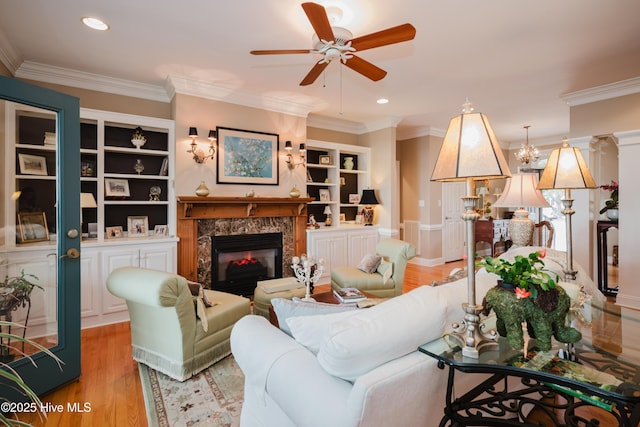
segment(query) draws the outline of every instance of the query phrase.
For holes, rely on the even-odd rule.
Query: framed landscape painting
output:
[[[279,140],[279,134],[266,133],[220,127],[217,127],[217,183],[224,184],[279,185],[279,164],[278,160]]]

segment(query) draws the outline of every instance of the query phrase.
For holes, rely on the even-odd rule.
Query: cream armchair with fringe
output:
[[[107,279],[107,288],[114,295],[126,300],[130,318],[133,359],[180,381],[187,379],[230,354],[230,345],[229,340],[231,329],[239,319],[250,313],[250,302],[247,298],[227,293],[209,290],[205,290],[199,295],[193,296],[186,279],[172,273],[133,267],[125,267],[114,270]],[[203,299],[209,300],[213,306],[205,307]]]
[[[331,283],[332,289],[351,287],[359,289],[377,297],[386,298],[402,295],[404,276],[407,264],[416,254],[416,248],[408,242],[391,238],[380,240],[376,246],[376,253],[381,259],[381,263],[375,267],[375,271],[367,272],[362,270],[360,266],[348,266],[331,269]]]

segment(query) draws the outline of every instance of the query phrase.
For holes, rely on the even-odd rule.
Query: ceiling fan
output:
[[[416,31],[414,27],[408,23],[393,27],[363,36],[355,38],[349,30],[339,27],[332,27],[325,9],[322,5],[310,2],[301,4],[315,32],[313,39],[313,49],[267,50],[253,50],[249,53],[256,55],[287,54],[322,54],[322,59],[316,63],[301,82],[301,86],[310,85],[319,77],[332,60],[339,59],[344,65],[374,81],[380,80],[386,76],[387,72],[373,64],[355,55],[354,53],[368,49],[412,40],[415,36]]]

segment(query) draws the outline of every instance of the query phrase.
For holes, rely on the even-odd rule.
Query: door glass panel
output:
[[[50,111],[2,100],[2,150],[5,169],[1,186],[5,194],[1,198],[3,231],[1,236],[2,250],[0,254],[0,319],[12,323],[4,326],[3,332],[30,339],[48,348],[55,347],[58,343],[57,294],[57,214],[56,191],[57,135],[57,115]],[[39,352],[37,348],[29,344],[23,344],[20,340],[3,337],[0,356],[5,363]]]

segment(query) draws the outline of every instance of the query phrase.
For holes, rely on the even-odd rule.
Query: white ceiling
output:
[[[179,1],[159,0],[32,0],[26,1],[0,0],[0,60],[19,76],[34,76],[24,71],[41,64],[135,82],[163,89],[168,76],[217,88],[220,99],[277,99],[303,106],[314,120],[334,118],[366,124],[399,120],[398,135],[431,129],[445,130],[450,118],[459,113],[467,96],[478,110],[488,115],[499,139],[504,142],[524,140],[524,125],[530,125],[530,140],[555,138],[569,133],[569,107],[561,95],[640,76],[640,2],[636,0],[395,0],[316,0],[325,6],[337,6],[344,10],[342,26],[347,27],[356,37],[407,22],[417,29],[415,40],[365,51],[358,55],[389,72],[380,82],[373,82],[346,67],[333,63],[313,85],[304,87],[298,85],[319,57],[308,55],[250,56],[252,49],[310,49],[313,30],[297,0],[183,0]],[[112,27],[108,32],[90,31],[79,22],[84,15],[102,18]],[[381,96],[391,100],[386,106],[375,103]]]

